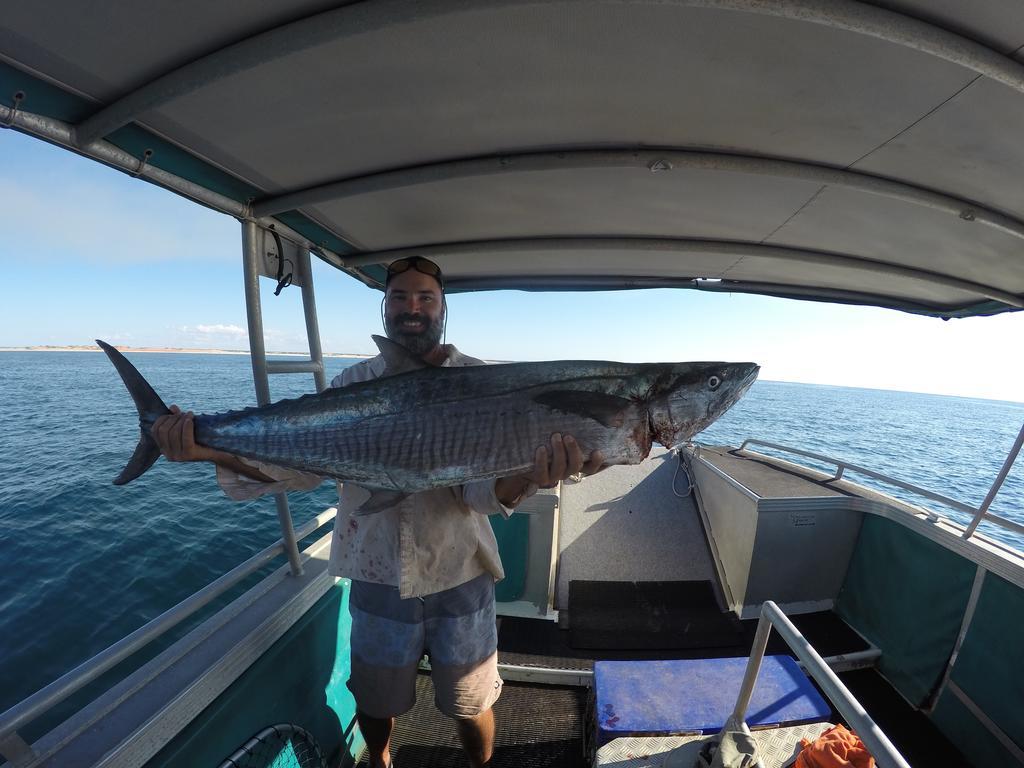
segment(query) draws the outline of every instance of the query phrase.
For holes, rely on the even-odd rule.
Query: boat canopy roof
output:
[[[180,0],[161,3],[15,0],[4,4],[0,35],[0,121],[142,176],[241,218],[252,217],[306,240],[320,257],[372,286],[381,287],[387,261],[408,254],[425,254],[442,264],[450,289],[576,290],[674,286],[880,306],[943,317],[991,314],[1024,307],[1024,5],[1014,0],[880,0],[871,4],[841,0],[432,0],[325,1]]]

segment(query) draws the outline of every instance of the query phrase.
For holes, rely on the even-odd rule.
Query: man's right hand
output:
[[[273,478],[269,477],[232,454],[197,444],[194,437],[194,416],[192,412],[183,412],[175,405],[171,405],[169,414],[159,417],[149,432],[167,460],[175,462],[188,462],[209,461],[234,472],[265,483],[275,482]]]
[[[194,437],[194,416],[192,412],[182,412],[178,406],[170,405],[170,414],[159,417],[152,426],[150,433],[167,460],[175,462],[216,461],[220,452],[211,449],[196,443]]]

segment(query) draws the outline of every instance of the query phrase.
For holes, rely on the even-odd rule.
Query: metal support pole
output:
[[[762,610],[762,614],[759,619],[748,662],[733,714],[733,720],[738,723],[743,722],[747,710],[766,649],[772,625]]]
[[[310,358],[319,367],[313,372],[316,389],[319,393],[327,389],[327,383],[324,368],[316,308],[310,253],[306,248],[299,248],[298,256],[299,268],[303,277],[301,284],[301,290]]]
[[[254,221],[247,220],[242,222],[244,281],[249,340],[254,382],[258,404],[262,406],[270,403],[270,395],[263,327],[259,283],[259,259],[260,233]],[[292,574],[299,577],[303,572],[286,493],[277,493],[275,499],[282,535]]]
[[[761,614],[750,657],[733,716],[734,723],[742,723],[751,697],[771,629],[773,625],[799,660],[803,662],[805,670],[819,685],[822,691],[861,739],[881,768],[911,768],[888,738],[810,644],[774,602],[767,601],[762,605]]]
[[[998,475],[971,523],[964,531],[963,538],[969,538],[986,515],[987,511],[1006,478],[1024,444],[1024,423]]]
[[[8,744],[16,745],[17,729],[27,725],[133,654],[159,638],[265,565],[277,558],[283,549],[283,541],[278,541],[250,558],[141,627],[6,711],[0,715],[0,755],[13,759],[5,750]],[[332,507],[300,526],[301,536],[310,535],[336,515],[337,509]]]

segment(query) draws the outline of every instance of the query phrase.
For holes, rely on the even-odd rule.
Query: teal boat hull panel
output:
[[[940,697],[937,706],[930,716],[942,733],[946,737],[978,768],[988,768],[992,766],[1012,766],[1020,764],[999,741],[968,709],[950,690],[946,689]]]
[[[525,515],[513,515],[507,519],[492,514],[489,519],[499,547],[499,552],[506,578],[496,583],[495,596],[497,602],[511,602],[521,599],[525,591],[529,556],[529,538],[530,518]]]
[[[174,768],[178,766],[217,766],[253,736],[269,725],[292,722],[313,733],[330,765],[352,766],[364,745],[355,720],[355,703],[346,685],[350,670],[349,644],[351,620],[348,608],[349,582],[343,580],[333,587],[252,666],[147,764],[147,768]]]
[[[976,766],[1017,764],[1024,748],[1024,660],[1020,653],[1020,639],[1024,633],[1024,590],[992,572],[986,573],[967,632],[946,684],[943,677],[961,629],[978,567],[976,563],[894,521],[882,517],[866,515],[835,612],[883,651],[877,669],[914,706],[926,708],[938,691],[938,699],[929,716],[946,737]],[[972,706],[984,714],[980,717],[970,710]]]
[[[880,649],[879,671],[912,704],[919,706],[926,701],[942,677],[959,632],[975,575],[976,566],[953,552],[895,522],[873,515],[866,515],[836,605],[836,613]]]
[[[951,681],[984,712],[987,717],[1016,744],[1024,751],[1024,658],[1021,653],[1024,630],[1024,591],[992,573],[986,573],[979,599],[966,636],[951,673]],[[973,743],[961,746],[967,754],[973,754]],[[965,713],[962,718],[974,720],[973,714]],[[996,761],[981,764],[996,765]],[[997,764],[1012,764],[1005,760]]]

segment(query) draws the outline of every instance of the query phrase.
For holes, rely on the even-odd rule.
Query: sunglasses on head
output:
[[[440,267],[432,261],[423,257],[417,256],[399,259],[389,264],[387,270],[387,282],[389,283],[394,276],[401,274],[411,269],[413,269],[421,273],[435,278],[443,288],[443,280]]]

